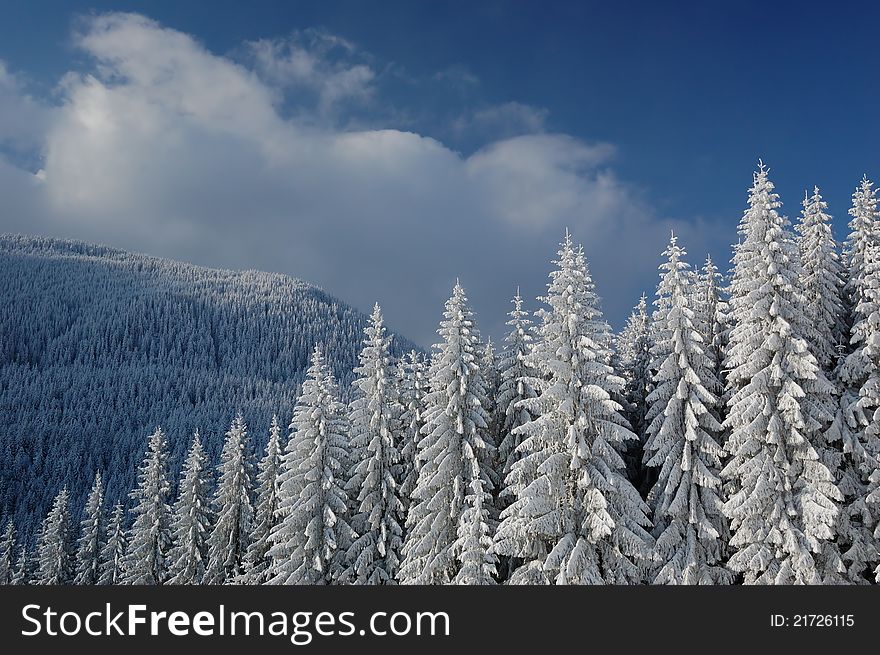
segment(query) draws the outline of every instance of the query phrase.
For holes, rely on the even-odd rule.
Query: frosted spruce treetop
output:
[[[279,496],[278,482],[281,470],[281,428],[277,415],[273,415],[270,426],[269,435],[264,454],[258,465],[258,472],[256,478],[256,502],[254,512],[254,529],[251,542],[245,557],[245,572],[243,579],[246,584],[261,584],[267,581],[269,573],[268,551],[271,545],[269,538],[272,528],[276,525],[278,516]]]
[[[877,419],[880,408],[880,246],[870,242],[864,252],[862,284],[862,301],[854,308],[851,344],[854,348],[837,372],[843,388],[838,419],[843,441],[844,459],[840,487],[847,500],[846,506],[841,518],[840,539],[850,581],[864,584],[870,576],[880,580],[880,507],[880,432]]]
[[[695,313],[695,326],[701,334],[707,356],[711,357],[714,364],[716,375],[720,375],[726,341],[728,304],[724,299],[722,285],[722,277],[710,256],[707,257],[699,274],[695,276],[693,294],[692,308]]]
[[[808,339],[813,353],[824,370],[830,371],[836,362],[840,346],[843,342],[845,333],[844,310],[842,298],[843,270],[837,244],[832,234],[831,217],[827,212],[827,203],[823,200],[818,187],[814,187],[812,197],[805,194],[801,219],[796,227],[799,237],[797,241],[803,273],[800,277],[804,298],[805,325],[809,331],[804,336]]]
[[[73,549],[70,532],[71,527],[70,522],[69,495],[68,489],[64,487],[57,495],[40,529],[37,547],[37,567],[35,583],[45,585],[64,585],[71,584],[74,572]]]
[[[648,438],[645,448],[646,465],[659,469],[658,479],[647,497],[654,516],[657,558],[651,579],[654,584],[710,584],[729,583],[733,577],[723,565],[723,540],[728,533],[720,496],[720,458],[723,451],[717,440],[721,427],[713,412],[719,401],[710,390],[716,387],[713,360],[707,353],[702,337],[695,326],[695,312],[689,305],[689,279],[688,265],[682,259],[685,253],[673,235],[664,254],[668,260],[661,265],[661,280],[658,287],[658,301],[667,308],[664,314],[655,317],[656,340],[652,348],[655,389],[648,397]]]
[[[248,431],[243,417],[239,412],[233,420],[225,438],[218,469],[218,480],[212,504],[216,519],[207,543],[208,559],[204,581],[209,584],[221,584],[238,579],[244,572],[244,561],[253,530],[254,512],[252,503],[253,487],[251,463],[248,457]]]
[[[829,574],[816,561],[826,542],[834,539],[840,495],[831,472],[820,460],[814,441],[818,442],[830,418],[831,385],[827,382],[800,331],[802,299],[797,286],[800,272],[797,249],[787,229],[788,221],[777,211],[780,204],[766,168],[761,164],[749,193],[749,206],[740,222],[744,239],[735,251],[731,298],[732,327],[726,363],[733,392],[728,402],[729,413],[724,425],[730,432],[726,448],[730,458],[722,474],[732,481],[733,491],[724,508],[732,529],[730,568],[744,575],[745,583],[819,583]]]
[[[344,488],[345,474],[350,464],[348,430],[344,405],[339,401],[337,385],[320,346],[315,345],[307,377],[297,402],[290,427],[291,433],[282,461],[282,472],[279,478],[281,499],[279,506],[280,519],[270,533],[272,566],[269,576],[270,584],[330,584],[340,580],[344,570],[342,555],[350,544],[352,536],[348,520],[349,499]]]
[[[391,339],[387,336],[380,307],[376,304],[365,331],[364,343],[355,372],[356,399],[351,402],[349,414],[353,466],[346,486],[352,509],[351,525],[357,536],[345,554],[346,580],[356,584],[394,584],[399,562],[399,553],[402,541],[403,506],[399,498],[400,456],[395,439],[401,411],[393,381],[389,350]]]
[[[874,185],[865,175],[852,196],[852,205],[848,212],[851,217],[849,224],[850,232],[846,244],[846,256],[850,275],[846,287],[847,295],[852,308],[856,307],[863,299],[864,278],[866,267],[866,252],[870,245],[880,245],[880,199],[878,199],[878,189],[874,189]]]
[[[208,552],[207,543],[212,517],[210,509],[210,472],[206,455],[201,444],[201,436],[196,429],[182,469],[177,500],[173,506],[170,526],[173,544],[169,556],[169,575],[171,584],[200,584],[204,581]]]
[[[419,446],[418,460],[421,466],[406,524],[407,533],[403,548],[404,559],[400,571],[400,581],[409,584],[492,584],[495,568],[488,523],[491,484],[487,473],[481,465],[488,445],[483,437],[489,425],[485,407],[485,384],[480,367],[479,336],[463,287],[456,283],[440,324],[441,342],[436,345],[429,372],[430,390],[425,399],[425,421]]]
[[[83,516],[80,526],[80,537],[78,543],[76,557],[76,573],[74,581],[76,585],[93,585],[97,583],[100,575],[100,555],[106,535],[106,513],[104,507],[104,487],[101,472],[96,472],[92,488],[87,498]]]
[[[524,560],[513,574],[512,582],[575,584],[634,583],[642,581],[644,559],[653,541],[644,528],[650,524],[644,502],[623,473],[624,463],[619,452],[626,440],[635,438],[610,394],[619,392],[623,382],[608,365],[610,340],[581,248],[575,248],[567,233],[552,272],[547,295],[541,299],[548,307],[537,312],[541,322],[537,340],[529,355],[529,363],[539,374],[529,382],[539,391],[539,397],[520,401],[534,418],[516,430],[522,434],[522,458],[514,464],[510,475],[517,478],[516,499],[503,513],[496,540],[496,552]]]
[[[518,448],[523,436],[515,429],[532,419],[527,410],[519,401],[536,397],[537,393],[529,381],[536,373],[527,362],[528,354],[534,343],[534,333],[528,313],[523,310],[523,300],[518,290],[512,301],[514,308],[508,315],[510,319],[506,322],[510,329],[505,339],[505,344],[498,364],[500,380],[496,403],[496,410],[500,417],[499,467],[502,477],[507,476],[520,456]],[[506,486],[501,494],[505,495],[513,490]]]
[[[149,438],[146,452],[138,473],[138,485],[130,494],[133,504],[134,521],[129,533],[128,542],[123,565],[126,582],[130,584],[163,584],[167,579],[169,563],[167,559],[171,544],[169,494],[167,440],[165,433],[160,427]]]

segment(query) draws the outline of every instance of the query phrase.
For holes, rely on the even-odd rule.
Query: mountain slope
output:
[[[173,477],[194,429],[200,429],[208,452],[216,458],[228,424],[238,410],[244,414],[255,449],[263,446],[273,412],[286,425],[314,343],[321,342],[344,392],[349,389],[367,317],[308,283],[277,274],[208,269],[80,242],[0,235],[0,451],[0,515],[13,515],[19,529],[37,525],[59,487],[68,483],[77,515],[97,468],[105,472],[108,502],[125,501],[150,432],[159,424],[168,433]],[[396,355],[415,347],[405,339],[394,338],[393,351]]]

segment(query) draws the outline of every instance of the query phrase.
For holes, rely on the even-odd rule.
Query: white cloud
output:
[[[354,45],[339,37],[315,30],[292,33],[287,39],[263,39],[248,43],[247,48],[253,57],[257,70],[267,82],[295,92],[311,92],[317,95],[317,109],[325,115],[334,111],[341,102],[368,102],[375,93],[374,83],[377,74],[368,63],[353,60],[357,54]]]
[[[485,192],[490,211],[504,220],[519,227],[535,229],[561,223],[572,224],[588,217],[592,224],[615,218],[613,213],[630,202],[626,190],[610,176],[598,172],[615,150],[608,144],[588,145],[565,135],[531,135],[517,137],[494,143],[471,156],[465,163],[467,171]]]
[[[309,280],[366,310],[377,300],[384,306],[390,324],[427,346],[455,278],[461,276],[485,330],[498,335],[515,286],[532,298],[542,292],[555,246],[566,225],[583,240],[607,308],[618,317],[634,303],[645,279],[653,283],[657,260],[672,226],[696,254],[705,246],[687,223],[657,220],[630,187],[616,178],[610,168],[615,149],[607,144],[589,144],[564,135],[533,134],[500,140],[465,158],[432,138],[393,129],[344,131],[308,119],[282,117],[271,77],[206,50],[190,37],[135,14],[110,14],[91,19],[77,44],[95,59],[94,70],[68,73],[61,86],[62,101],[41,133],[46,159],[40,179],[0,164],[0,195],[4,208],[3,229],[78,237],[208,265],[281,271]],[[305,63],[301,79],[331,80],[340,72]]]
[[[27,93],[22,82],[10,72],[4,61],[0,60],[0,146],[18,151],[39,148],[42,142],[42,136],[50,119],[50,111]]]

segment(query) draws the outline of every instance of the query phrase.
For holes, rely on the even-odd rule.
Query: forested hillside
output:
[[[315,343],[321,343],[342,391],[349,392],[367,317],[312,285],[283,275],[208,269],[85,243],[18,236],[0,236],[0,427],[0,515],[12,515],[20,532],[33,533],[61,486],[69,485],[71,507],[81,508],[98,469],[103,472],[108,501],[124,501],[133,484],[145,437],[159,424],[167,434],[172,468],[175,472],[196,428],[200,430],[208,457],[215,462],[230,420],[239,410],[253,427],[253,447],[262,449],[268,434],[256,426],[268,426],[273,414],[289,419]],[[413,344],[396,337],[391,348],[396,355],[413,348]]]

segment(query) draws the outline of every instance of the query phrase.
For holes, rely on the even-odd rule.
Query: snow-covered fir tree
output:
[[[271,546],[269,553],[273,560],[269,584],[331,584],[339,581],[345,570],[341,555],[350,546],[353,535],[348,522],[348,498],[344,487],[346,470],[351,465],[344,405],[339,401],[336,382],[325,360],[322,348],[316,345],[291,424],[291,433],[282,462],[283,470],[280,480],[280,519],[270,534]]]
[[[835,366],[846,328],[842,295],[843,283],[843,269],[838,252],[839,248],[832,234],[831,217],[827,212],[827,203],[823,200],[818,187],[814,187],[812,196],[805,195],[801,217],[796,227],[798,234],[797,241],[802,271],[800,282],[804,300],[803,310],[805,325],[810,329],[806,335],[812,352],[823,369],[829,373]]]
[[[11,519],[8,519],[0,542],[0,585],[8,585],[12,583],[14,568],[14,552],[16,543],[15,534],[15,529]]]
[[[616,359],[614,363],[615,371],[625,380],[622,395],[622,401],[625,416],[638,439],[629,440],[624,449],[624,458],[628,478],[644,496],[653,482],[653,472],[645,469],[643,453],[647,424],[646,417],[648,405],[647,398],[653,388],[650,353],[653,336],[650,317],[647,310],[647,298],[643,292],[638,303],[628,318],[627,322],[617,339]]]
[[[710,257],[708,255],[695,281],[693,292],[694,303],[692,308],[695,314],[694,324],[703,339],[704,349],[706,355],[711,358],[714,371],[720,383],[723,383],[722,374],[723,354],[726,347],[726,341],[728,329],[727,319],[728,305],[724,297],[721,274]]]
[[[485,383],[480,370],[479,334],[463,288],[457,282],[445,310],[438,332],[442,341],[435,346],[429,375],[430,391],[425,398],[425,418],[418,458],[421,465],[406,524],[407,529],[399,578],[405,584],[437,584],[487,582],[484,573],[494,567],[494,558],[488,545],[489,529],[486,512],[491,500],[491,481],[481,466],[489,446],[484,438],[489,425],[485,408]],[[469,572],[459,577],[466,562]]]
[[[172,508],[170,527],[173,545],[170,550],[168,558],[169,583],[181,585],[202,584],[205,575],[207,558],[207,541],[211,525],[210,498],[209,494],[210,476],[207,466],[207,461],[198,430],[193,435],[192,443],[183,465],[177,500]]]
[[[651,337],[651,320],[648,312],[646,295],[642,294],[638,303],[629,316],[623,329],[617,339],[617,353],[618,373],[625,379],[624,396],[627,402],[626,415],[634,432],[639,436],[643,436],[646,425],[645,416],[647,409],[646,399],[651,389],[650,355]]]
[[[831,418],[832,389],[798,329],[804,320],[797,315],[803,299],[798,292],[799,258],[785,218],[778,213],[779,201],[762,163],[749,193],[749,205],[741,222],[742,241],[736,249],[730,302],[733,324],[726,359],[732,389],[725,426],[730,431],[726,447],[730,458],[722,474],[731,481],[732,494],[723,507],[732,528],[730,569],[743,575],[747,584],[818,583],[837,573],[837,565],[826,553],[826,545],[834,539],[839,512],[836,503],[841,497],[832,473],[821,460],[816,445],[825,438],[824,431]]]
[[[256,499],[254,526],[251,542],[245,556],[245,571],[242,582],[253,585],[265,583],[268,579],[270,563],[268,552],[271,545],[269,540],[270,534],[277,521],[279,502],[279,480],[282,464],[281,428],[277,416],[273,416],[265,452],[259,463],[256,481]]]
[[[849,582],[864,583],[873,575],[874,566],[880,565],[880,542],[875,534],[880,516],[868,501],[873,489],[871,477],[880,466],[877,459],[880,449],[877,421],[880,408],[880,245],[869,242],[863,254],[862,301],[854,308],[851,343],[854,351],[847,356],[837,372],[842,389],[837,423],[843,440],[844,458],[839,486],[845,498],[839,530],[839,540]]]
[[[353,465],[347,484],[347,493],[351,501],[351,527],[357,536],[346,552],[344,579],[351,584],[394,584],[399,565],[402,540],[403,506],[399,498],[400,458],[397,445],[400,410],[393,378],[389,351],[391,338],[386,336],[380,307],[376,304],[365,331],[366,335],[354,383],[356,394],[349,411],[350,435]]]
[[[108,523],[106,540],[101,552],[100,563],[100,572],[98,584],[103,585],[116,585],[123,584],[125,578],[123,565],[127,544],[127,535],[125,529],[125,516],[124,509],[121,503],[117,503]]]
[[[653,344],[654,389],[649,396],[647,439],[645,450],[646,465],[659,470],[657,480],[647,499],[653,511],[656,562],[650,581],[655,584],[712,584],[729,583],[733,577],[723,565],[723,540],[728,533],[720,496],[720,458],[723,452],[716,439],[722,427],[712,412],[719,399],[709,390],[716,387],[713,359],[706,352],[702,336],[695,327],[695,313],[690,305],[688,266],[683,260],[685,253],[673,235],[664,254],[668,260],[662,265],[658,296],[668,300],[669,309],[658,321],[656,335],[658,340]]]
[[[133,504],[132,512],[134,519],[130,532],[123,567],[126,584],[162,585],[167,580],[168,566],[167,556],[171,545],[170,522],[170,509],[167,502],[170,491],[167,468],[167,442],[165,434],[160,427],[149,438],[146,453],[139,469],[137,486],[130,494]]]
[[[37,566],[36,555],[28,548],[26,544],[22,544],[19,549],[19,553],[15,563],[11,581],[11,585],[25,585],[34,583],[37,571]]]
[[[264,584],[298,584],[295,578],[290,578],[295,570],[299,576],[304,572],[291,568],[291,557],[298,544],[305,539],[304,516],[300,513],[294,514],[294,510],[299,506],[301,494],[305,484],[303,465],[313,446],[304,439],[298,438],[297,432],[298,426],[307,429],[312,416],[326,424],[322,415],[312,411],[320,407],[336,411],[337,407],[330,405],[334,397],[320,397],[318,383],[323,381],[319,376],[325,372],[311,366],[314,377],[306,380],[291,422],[288,427],[288,435],[281,458],[281,467],[278,474],[278,493],[274,524],[270,531],[268,553],[270,564]],[[310,398],[306,399],[304,394],[310,390]]]
[[[848,271],[847,280],[844,290],[851,312],[864,299],[863,292],[866,269],[865,259],[868,248],[873,245],[880,245],[880,199],[873,183],[865,175],[852,196],[852,206],[847,213],[852,217],[849,223],[850,232],[845,245],[845,264]]]
[[[876,254],[880,245],[880,200],[872,182],[865,176],[853,194],[849,226],[851,231],[845,245],[845,263],[847,270],[844,298],[850,309],[850,340],[846,351],[850,353],[836,371],[841,390],[837,422],[843,441],[844,458],[839,485],[846,499],[841,518],[839,541],[847,569],[847,576],[850,582],[864,583],[873,575],[871,570],[880,559],[880,541],[874,531],[878,523],[867,502],[873,472],[877,466],[874,460],[876,455],[870,451],[871,432],[869,428],[875,421],[874,413],[880,404],[880,398],[876,398],[877,347],[873,342],[878,339],[877,290],[880,282],[877,278]]]
[[[399,449],[401,457],[401,482],[399,496],[404,508],[403,516],[408,513],[411,497],[416,485],[421,464],[418,460],[418,450],[424,419],[424,398],[428,391],[428,386],[425,361],[422,355],[413,350],[398,362],[397,375],[398,396],[402,411],[399,421],[400,425]]]
[[[216,518],[207,541],[208,557],[204,579],[206,584],[223,584],[240,578],[244,571],[244,560],[250,541],[250,535],[255,520],[252,502],[253,484],[249,458],[247,426],[242,415],[238,414],[234,419],[226,435],[218,469],[218,480],[211,508]]]
[[[76,573],[74,583],[80,585],[94,585],[98,583],[100,572],[100,556],[106,536],[106,517],[104,507],[104,487],[100,472],[97,472],[89,495],[85,507],[84,515],[80,525],[80,536],[76,556]]]
[[[498,460],[503,487],[499,498],[504,506],[513,500],[518,481],[508,478],[513,466],[522,457],[519,448],[523,435],[516,429],[533,419],[531,414],[521,401],[535,398],[537,394],[531,382],[536,376],[536,372],[528,362],[528,356],[535,339],[534,330],[528,313],[523,308],[523,300],[518,289],[512,301],[514,307],[507,322],[509,329],[498,365],[500,380],[496,403],[496,412],[500,419],[499,446]]]
[[[458,523],[457,538],[453,548],[459,563],[458,569],[452,583],[458,585],[494,585],[497,571],[497,558],[492,549],[493,541],[490,523],[490,513],[483,502],[491,497],[484,490],[484,486],[479,476],[475,474],[470,481],[470,487],[465,497],[464,509]]]
[[[38,567],[35,577],[35,583],[45,585],[63,585],[71,583],[74,575],[74,563],[73,548],[70,531],[69,493],[66,487],[58,493],[53,502],[52,506],[41,527],[37,545]]]
[[[516,429],[523,434],[522,458],[514,464],[510,475],[517,475],[516,499],[503,513],[494,548],[498,553],[523,559],[523,565],[514,572],[511,582],[573,584],[638,583],[643,579],[644,561],[652,545],[645,503],[624,475],[624,463],[618,450],[625,441],[636,438],[620,413],[621,407],[611,397],[622,389],[623,381],[608,367],[610,340],[582,249],[574,247],[570,235],[565,234],[543,302],[549,307],[538,312],[541,322],[539,336],[527,359],[540,375],[530,381],[539,392],[539,397],[520,402],[535,418]]]

